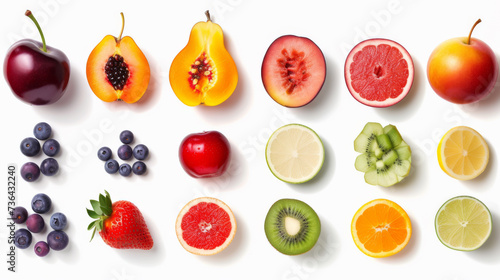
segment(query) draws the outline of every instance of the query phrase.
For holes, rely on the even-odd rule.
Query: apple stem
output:
[[[466,43],[469,45],[470,45],[471,36],[473,31],[477,24],[478,25],[481,21],[481,19],[478,19],[472,27],[471,29]]]
[[[210,21],[211,21],[211,17],[209,11],[210,10],[206,10],[205,14],[207,18],[207,22]]]
[[[122,19],[122,25],[120,33],[118,39],[118,41],[119,43],[122,37],[123,32],[125,23],[124,15],[122,11],[120,14]]]
[[[33,21],[37,28],[40,34],[43,45],[43,51],[46,52],[47,52],[46,42],[41,28],[39,24],[35,18],[30,10],[27,10],[25,13],[25,15],[31,19]]]

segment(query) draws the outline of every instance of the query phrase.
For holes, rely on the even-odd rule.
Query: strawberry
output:
[[[103,241],[111,247],[121,249],[137,249],[148,250],[153,247],[153,241],[144,219],[140,211],[133,203],[126,201],[117,201],[112,203],[109,193],[105,191],[106,196],[99,194],[99,201],[94,200],[90,200],[93,210],[87,210],[88,215],[95,220],[88,225],[88,231],[94,228],[91,241],[94,237],[97,230]]]

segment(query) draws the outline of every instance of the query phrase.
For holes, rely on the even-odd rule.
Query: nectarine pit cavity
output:
[[[281,73],[280,74],[283,80],[282,84],[286,91],[287,94],[292,94],[295,88],[302,86],[302,83],[306,81],[311,75],[307,71],[307,66],[304,59],[305,55],[304,52],[299,52],[293,49],[290,54],[286,48],[281,51],[282,57],[277,60],[277,62],[281,69]]]
[[[207,90],[206,85],[213,83],[213,68],[210,61],[204,52],[200,57],[199,56],[191,66],[189,73],[190,77],[189,78],[189,82],[192,89],[198,92],[203,88],[203,92]]]
[[[126,84],[129,77],[129,72],[128,65],[124,62],[124,58],[116,53],[114,56],[110,56],[107,61],[105,67],[105,72],[108,82],[112,85],[115,90],[122,90]]]

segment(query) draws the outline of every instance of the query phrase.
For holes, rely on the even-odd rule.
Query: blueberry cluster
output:
[[[123,176],[126,177],[133,173],[137,175],[142,175],[146,173],[147,167],[143,161],[149,156],[149,150],[147,146],[143,144],[138,144],[133,149],[130,145],[134,140],[134,135],[130,130],[125,130],[121,132],[119,137],[122,144],[117,150],[117,154],[120,159],[125,161],[130,160],[133,156],[136,160],[131,167],[129,163],[122,163],[121,165],[114,159],[112,159],[112,150],[108,147],[101,147],[98,151],[97,155],[100,160],[105,161],[105,171],[110,174],[118,173]]]
[[[60,145],[58,141],[54,139],[49,139],[52,133],[52,129],[50,125],[44,122],[40,122],[34,127],[33,132],[35,138],[31,137],[27,137],[21,141],[20,148],[21,152],[26,156],[31,157],[37,156],[40,152],[42,150],[45,155],[49,157],[43,160],[39,166],[33,162],[26,162],[21,168],[20,172],[23,179],[29,182],[37,181],[41,173],[47,176],[53,176],[59,171],[59,165],[56,159],[52,158],[60,152]],[[42,146],[39,141],[39,140],[44,142]]]
[[[23,228],[16,230],[14,241],[15,246],[20,249],[25,249],[31,246],[33,238],[32,233],[41,233],[45,227],[45,222],[43,218],[40,214],[47,214],[51,208],[52,202],[48,195],[41,193],[34,196],[31,202],[32,211],[36,212],[28,216],[28,211],[22,206],[15,207],[13,211],[10,214],[13,221],[17,224],[26,224],[27,229]],[[41,257],[45,256],[49,253],[50,249],[57,251],[63,250],[68,244],[69,240],[68,236],[63,230],[67,224],[67,217],[62,213],[58,212],[51,215],[49,224],[53,230],[47,236],[47,241],[40,241],[35,244],[34,247],[35,254]]]

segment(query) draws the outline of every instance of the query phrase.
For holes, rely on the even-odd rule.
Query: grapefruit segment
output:
[[[188,252],[199,255],[213,255],[218,253],[225,249],[231,242],[234,237],[236,230],[236,222],[233,214],[230,208],[223,202],[215,198],[205,197],[195,199],[190,202],[182,209],[177,218],[176,225],[176,234],[181,244]]]
[[[363,104],[374,107],[387,107],[395,104],[402,100],[409,92],[413,83],[414,71],[414,67],[412,59],[409,53],[399,44],[391,40],[385,39],[370,39],[360,43],[353,48],[347,57],[345,64],[345,78],[348,89],[352,96],[358,101]]]

